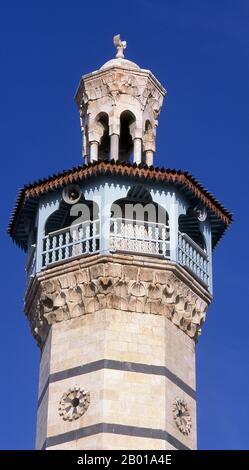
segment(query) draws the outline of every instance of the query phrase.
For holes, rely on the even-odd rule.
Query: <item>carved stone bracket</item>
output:
[[[147,71],[141,71],[139,75],[128,70],[113,69],[104,73],[102,72],[86,79],[80,93],[80,98],[78,98],[78,105],[82,114],[82,110],[86,111],[86,107],[89,106],[89,112],[91,112],[91,103],[97,102],[95,101],[109,96],[116,106],[118,98],[123,94],[131,96],[136,99],[141,111],[144,111],[146,107],[151,110],[155,120],[157,120],[163,101],[163,93],[157,87]],[[101,110],[105,112],[105,106],[102,101]]]
[[[34,336],[38,339],[38,342],[42,344],[47,334],[50,325],[107,308],[147,314],[164,315],[191,338],[195,339],[200,332],[201,324],[205,319],[207,303],[189,288],[170,271],[157,270],[131,265],[123,265],[115,263],[100,263],[90,267],[81,269],[67,274],[41,281],[30,307],[26,309]]]

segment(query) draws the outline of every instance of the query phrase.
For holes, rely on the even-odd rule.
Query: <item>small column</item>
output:
[[[116,161],[118,160],[119,156],[119,135],[117,134],[112,134],[110,138],[110,144],[111,142],[110,149],[111,159],[113,159]]]
[[[152,150],[146,150],[145,155],[145,160],[147,165],[149,166],[153,165],[153,158],[154,154]]]
[[[82,130],[83,137],[82,140],[82,156],[86,165],[89,161],[89,156],[90,150],[89,146],[88,137],[87,132],[86,134],[84,127]]]
[[[91,142],[90,143],[90,162],[97,161],[98,159],[98,143],[97,141],[93,141]]]
[[[141,162],[142,158],[142,142],[141,138],[137,138],[137,137],[133,139],[134,151],[134,163],[138,164],[138,166]]]

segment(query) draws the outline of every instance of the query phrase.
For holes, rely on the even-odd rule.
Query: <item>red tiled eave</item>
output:
[[[21,209],[27,200],[33,198],[37,198],[46,193],[57,189],[70,183],[77,182],[93,177],[102,175],[125,176],[147,180],[172,183],[186,188],[206,206],[212,210],[227,226],[232,222],[232,215],[209,191],[202,186],[200,182],[187,172],[179,170],[141,165],[110,161],[103,161],[101,162],[96,162],[66,170],[25,186],[19,192],[10,220],[8,231],[14,237],[16,223]]]

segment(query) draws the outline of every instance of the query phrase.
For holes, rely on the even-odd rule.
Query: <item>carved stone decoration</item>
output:
[[[120,94],[126,94],[134,96],[134,97],[138,95],[138,85],[135,76],[123,72],[117,71],[109,74],[102,78],[102,82],[107,91],[108,95],[113,97],[113,98]]]
[[[73,387],[68,389],[62,396],[59,405],[59,414],[63,420],[68,421],[73,421],[79,419],[87,410],[89,406],[90,402],[90,393],[85,389],[78,386]]]
[[[184,399],[176,398],[173,403],[173,405],[172,409],[173,415],[176,425],[182,434],[187,435],[189,435],[191,431],[192,423],[191,417],[188,408],[186,401]]]
[[[65,321],[106,308],[147,314],[164,315],[191,338],[196,339],[200,333],[201,325],[205,320],[206,311],[208,302],[200,297],[172,272],[159,269],[154,269],[130,265],[106,262],[100,262],[90,267],[77,267],[77,269],[66,274],[62,271],[60,275],[54,274],[54,278],[46,279],[46,275],[41,280],[36,282],[34,292],[27,292],[25,310],[30,321],[32,331],[41,346],[48,334],[49,326],[57,322]]]
[[[143,110],[147,107],[146,106],[150,107],[153,109],[154,117],[156,120],[160,112],[163,101],[163,97],[162,95],[155,86],[152,86],[152,84],[148,84],[140,98],[141,105]]]

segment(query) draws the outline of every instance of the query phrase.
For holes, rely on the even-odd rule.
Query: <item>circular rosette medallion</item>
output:
[[[192,424],[191,417],[188,408],[187,403],[182,399],[178,399],[178,398],[174,400],[172,409],[175,422],[178,428],[184,435],[188,435],[190,433]]]
[[[85,389],[78,386],[73,387],[68,389],[62,396],[59,405],[59,413],[63,420],[73,421],[81,417],[87,410],[89,406],[90,402],[90,393]]]

